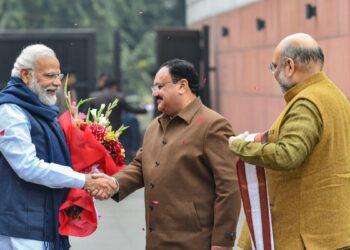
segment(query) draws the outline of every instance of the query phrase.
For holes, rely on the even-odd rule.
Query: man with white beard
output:
[[[0,249],[4,250],[23,249],[40,250],[44,249],[63,250],[70,249],[68,237],[59,235],[58,230],[58,211],[70,188],[84,188],[88,190],[98,190],[108,196],[116,192],[117,186],[111,177],[94,179],[89,175],[76,172],[72,170],[70,156],[63,132],[57,120],[58,109],[55,105],[56,101],[56,91],[61,85],[61,80],[63,76],[60,71],[60,64],[53,50],[41,44],[35,44],[24,48],[16,60],[7,87],[0,92],[0,188],[1,192],[0,207]]]

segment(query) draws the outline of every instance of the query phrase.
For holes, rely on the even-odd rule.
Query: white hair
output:
[[[50,48],[42,44],[35,44],[25,47],[17,58],[14,64],[14,66],[11,72],[11,76],[14,77],[20,77],[20,70],[23,69],[30,69],[35,70],[35,65],[38,59],[44,57],[48,56],[49,57],[55,57],[56,59],[56,55],[54,51]]]

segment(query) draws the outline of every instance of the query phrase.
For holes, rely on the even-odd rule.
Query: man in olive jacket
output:
[[[323,52],[315,40],[307,34],[298,33],[289,36],[282,40],[275,50],[271,66],[271,70],[283,90],[286,103],[285,108],[269,130],[268,137],[268,143],[264,144],[244,141],[236,137],[230,138],[230,146],[233,152],[246,162],[266,168],[274,239],[275,249],[291,250],[316,249],[350,249],[350,142],[350,106],[346,97],[326,75],[322,70],[324,59]],[[240,245],[245,249],[249,249],[249,239]]]
[[[192,64],[186,61],[178,59],[173,59],[163,64],[155,77],[152,92],[157,101],[159,111],[164,114],[154,119],[145,133],[143,145],[132,162],[126,169],[115,176],[119,183],[120,189],[114,199],[121,200],[131,193],[140,188],[145,187],[146,228],[146,249],[163,250],[231,250],[235,240],[237,223],[240,207],[240,203],[235,166],[236,158],[227,147],[227,141],[233,132],[227,120],[217,113],[204,106],[198,96],[199,83],[197,74]]]

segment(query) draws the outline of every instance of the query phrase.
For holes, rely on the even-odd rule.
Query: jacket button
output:
[[[153,230],[153,229],[150,225],[149,227],[149,232],[152,232]]]
[[[155,162],[155,167],[158,167],[160,164],[160,162],[158,161]]]
[[[150,183],[150,188],[154,188],[154,184],[152,183]]]
[[[153,206],[151,204],[149,207],[150,211],[153,211]]]
[[[236,236],[236,233],[234,232],[225,232],[225,236],[223,236],[227,239],[234,240]]]

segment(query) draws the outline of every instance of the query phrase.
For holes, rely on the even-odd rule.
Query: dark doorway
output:
[[[209,41],[208,37],[209,33],[209,28],[205,26],[202,30],[173,29],[163,29],[157,31],[156,49],[157,57],[157,68],[166,61],[175,58],[184,59],[193,63],[196,69],[199,73],[201,86],[200,91],[200,96],[204,104],[209,107],[211,106],[210,98],[209,81],[208,77],[209,73]]]
[[[0,32],[0,87],[3,87],[9,79],[13,65],[17,57],[23,48],[30,44],[39,43],[45,44],[54,50],[61,64],[61,69],[63,73],[65,69],[73,70],[76,73],[78,80],[76,88],[80,98],[86,98],[89,91],[95,88],[96,74],[96,62],[95,58],[96,50],[96,40],[95,31],[91,29],[73,30],[47,30],[19,32],[20,31],[12,31]]]

